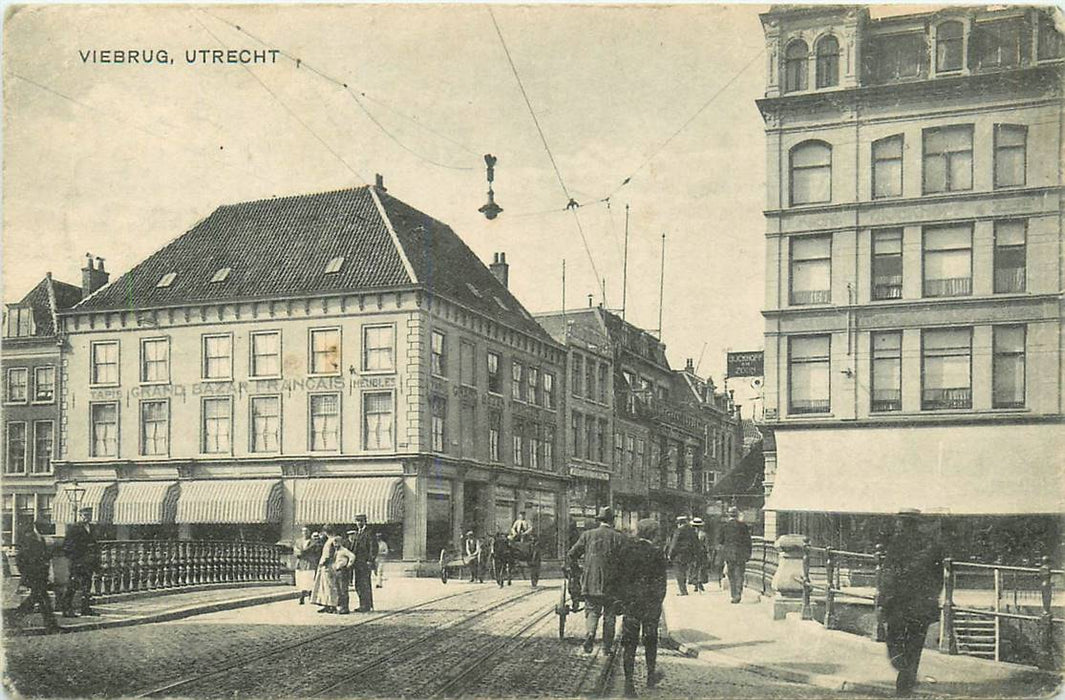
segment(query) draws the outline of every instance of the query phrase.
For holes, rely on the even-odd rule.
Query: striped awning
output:
[[[282,515],[283,487],[281,480],[259,479],[206,479],[181,482],[180,496],[177,503],[175,523],[247,524],[252,523],[280,522]]]
[[[152,525],[173,523],[180,489],[176,481],[119,482],[117,495],[114,505],[114,516],[113,523],[117,525]]]
[[[403,479],[396,477],[351,477],[347,478],[326,478],[312,479],[296,487],[296,518],[299,523],[353,523],[357,514],[366,514],[369,522],[377,524],[403,522]]]
[[[78,503],[78,508],[93,508],[92,522],[100,524],[110,524],[113,520],[116,491],[116,483],[112,481],[76,482],[76,488],[85,490]],[[67,491],[75,487],[75,482],[62,482],[57,484],[56,495],[54,499],[54,517],[56,523],[73,523],[77,521],[77,517]]]

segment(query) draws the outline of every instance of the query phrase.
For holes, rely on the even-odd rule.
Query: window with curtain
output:
[[[831,302],[831,236],[794,237],[790,241],[790,304],[795,305],[827,304]]]
[[[203,419],[203,427],[202,452],[209,454],[229,454],[232,450],[231,436],[232,424],[232,399],[227,398],[205,398],[202,403]]]
[[[488,430],[489,460],[493,462],[501,462],[501,457],[500,451],[502,416],[498,411],[493,411],[489,415]]]
[[[447,398],[440,396],[434,396],[430,398],[431,430],[431,450],[438,452],[445,452],[447,443],[446,427],[447,407]]]
[[[554,382],[555,378],[553,373],[545,371],[543,374],[543,389],[544,407],[552,410],[556,408],[556,399]]]
[[[829,202],[831,198],[831,166],[832,148],[826,143],[818,141],[807,141],[792,148],[790,154],[790,201],[791,205]]]
[[[202,342],[203,354],[202,375],[203,379],[232,379],[232,337],[228,335],[204,335]]]
[[[1023,125],[1005,124],[995,124],[994,129],[994,181],[995,187],[1020,186],[1026,184],[1026,151],[1027,127]]]
[[[512,379],[511,383],[512,393],[512,399],[516,400],[525,401],[524,367],[516,361],[512,361]]]
[[[784,73],[785,80],[784,91],[789,92],[803,91],[807,89],[808,55],[808,46],[803,40],[797,40],[790,43],[785,50]]]
[[[446,337],[442,332],[436,331],[432,331],[431,335],[430,352],[430,369],[432,374],[438,376],[446,376],[447,363],[446,352]]]
[[[90,414],[92,441],[90,453],[92,457],[116,457],[118,453],[118,404],[114,402],[96,403],[90,405]]]
[[[829,35],[822,38],[816,44],[816,84],[818,88],[832,87],[839,84],[839,65],[840,49],[838,40],[833,36]]]
[[[972,328],[954,329],[927,329],[922,332],[922,410],[968,409],[972,406],[971,378],[971,358]]]
[[[971,190],[973,173],[973,125],[957,125],[945,127],[930,128],[923,131],[923,193],[931,193]]]
[[[54,421],[34,421],[34,442],[33,473],[45,473],[50,472],[54,448]]]
[[[993,408],[1022,408],[1025,404],[1026,364],[1025,359],[1026,327],[1022,325],[993,327]]]
[[[501,358],[499,353],[489,351],[487,355],[488,392],[496,394],[502,394]]]
[[[141,428],[141,455],[150,456],[160,456],[168,454],[169,423],[169,403],[165,401],[141,401],[140,406]]]
[[[151,339],[143,340],[141,344],[141,382],[169,382],[169,339],[162,339]]]
[[[940,23],[936,29],[936,72],[947,72],[960,70],[964,63],[964,28],[961,22],[952,20]]]
[[[872,296],[873,300],[901,299],[903,284],[903,259],[902,252],[903,232],[901,228],[872,231]]]
[[[872,193],[874,198],[880,198],[901,196],[903,192],[903,135],[897,134],[872,142]]]
[[[793,337],[789,339],[789,414],[799,414],[828,413],[830,409],[830,335]]]
[[[339,449],[340,412],[340,394],[316,394],[309,397],[310,425],[310,451],[335,451]]]
[[[117,385],[119,381],[118,363],[119,347],[117,342],[96,342],[91,345],[91,383],[101,385]]]
[[[24,403],[28,400],[29,386],[29,372],[28,368],[10,368],[7,373],[6,401],[10,403]]]
[[[279,332],[251,333],[251,369],[250,373],[252,377],[281,377],[281,340]]]
[[[901,396],[901,379],[902,333],[897,331],[877,332],[871,334],[872,373],[871,380],[871,412],[879,412],[900,411],[902,407]]]
[[[35,403],[50,403],[54,401],[55,397],[55,368],[51,366],[44,366],[34,368],[34,380],[33,399]]]
[[[972,225],[953,226],[931,227],[925,229],[923,235],[923,293],[925,297],[968,296],[972,293]]]
[[[310,331],[311,359],[310,374],[339,374],[341,357],[341,335],[339,329],[314,329]]]
[[[534,367],[528,367],[526,373],[526,381],[527,387],[526,392],[527,400],[534,405],[540,405],[541,401],[540,382],[540,373],[538,368]]]
[[[251,398],[251,451],[261,453],[280,452],[280,398],[275,396],[258,396]]]
[[[363,394],[363,449],[368,450],[381,450],[392,449],[393,445],[394,423],[394,401],[393,394],[389,392],[371,392]]]
[[[6,438],[7,442],[6,451],[5,473],[12,474],[20,474],[25,473],[27,460],[27,424],[21,421],[7,423]]]
[[[1018,293],[1026,290],[1026,222],[1022,220],[1010,220],[1008,221],[996,221],[994,225],[994,293]]]
[[[394,328],[390,326],[365,326],[363,330],[363,371],[391,371],[395,370],[394,347]]]

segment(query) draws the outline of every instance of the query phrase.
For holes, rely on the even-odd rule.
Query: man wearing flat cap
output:
[[[376,539],[368,527],[366,514],[358,514],[356,518],[356,528],[353,534],[349,535],[352,544],[351,549],[355,556],[353,573],[355,589],[359,599],[358,612],[370,612],[374,606],[371,578],[373,563],[378,554],[378,549]]]
[[[609,653],[614,641],[616,621],[616,608],[620,551],[627,540],[626,536],[616,531],[613,526],[613,510],[608,506],[603,506],[597,515],[598,527],[584,531],[569,551],[568,558],[571,566],[575,565],[580,558],[584,557],[581,580],[581,588],[586,607],[586,636],[583,648],[586,653],[591,653],[600,616],[603,620],[603,647],[605,653]]]
[[[96,535],[91,523],[93,512],[91,506],[79,510],[80,521],[70,526],[66,531],[63,548],[70,565],[70,578],[62,607],[65,617],[73,617],[73,603],[76,590],[80,592],[80,615],[98,615],[91,607],[91,594],[93,574],[100,568],[100,555]]]
[[[939,617],[938,600],[942,585],[943,551],[936,536],[928,530],[934,525],[930,522],[923,522],[919,512],[913,508],[900,511],[896,518],[895,529],[885,551],[881,592],[881,604],[884,618],[886,643],[890,662],[898,672],[896,683],[896,695],[902,697],[912,696],[917,682],[917,673],[928,627]]]
[[[678,588],[678,595],[683,596],[688,595],[687,586],[687,580],[690,566],[694,559],[698,542],[696,532],[689,526],[687,516],[682,515],[676,517],[677,527],[673,534],[668,547],[667,553],[669,560],[675,565],[675,577]]]

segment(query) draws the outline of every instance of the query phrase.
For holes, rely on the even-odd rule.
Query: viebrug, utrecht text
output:
[[[280,49],[184,49],[184,63],[192,65],[233,64],[275,64],[280,53]],[[83,64],[171,65],[176,62],[167,49],[79,49],[78,52]]]

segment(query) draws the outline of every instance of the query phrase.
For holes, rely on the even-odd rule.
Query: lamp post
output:
[[[76,523],[78,518],[79,506],[85,495],[86,489],[79,487],[76,480],[63,489],[71,504],[72,508],[73,518],[72,522]]]

